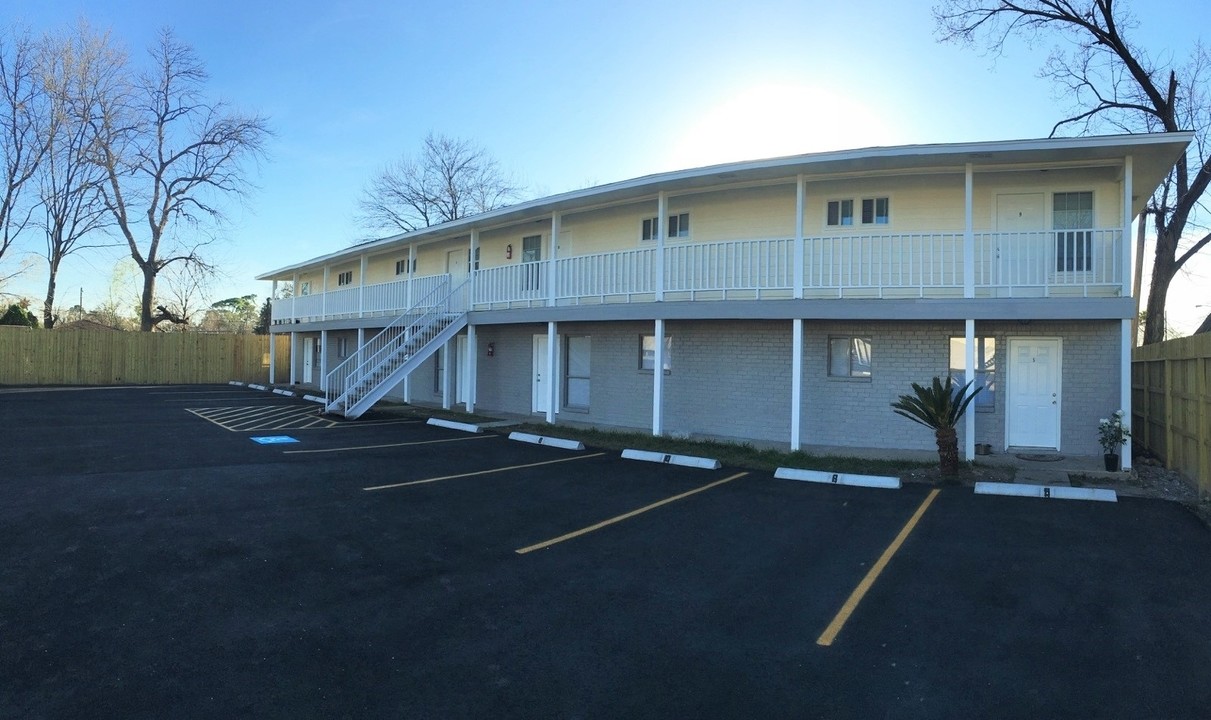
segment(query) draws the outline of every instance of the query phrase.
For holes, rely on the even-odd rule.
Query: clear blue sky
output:
[[[967,48],[936,43],[928,3],[904,0],[764,2],[461,2],[457,0],[240,2],[6,0],[0,16],[40,31],[64,28],[80,17],[113,34],[138,60],[158,29],[167,25],[194,47],[211,72],[210,93],[238,107],[266,113],[276,134],[247,204],[231,206],[225,239],[213,252],[228,277],[216,286],[213,299],[270,290],[255,274],[345,246],[363,234],[354,221],[358,196],[367,179],[385,162],[416,149],[428,130],[475,140],[538,196],[658,172],[721,162],[849,147],[1045,137],[1062,112],[1049,84],[1034,77],[1051,45],[1015,44],[995,62]],[[1179,0],[1148,0],[1147,26],[1139,29],[1140,44],[1181,54],[1204,29],[1203,16]],[[58,284],[65,304],[73,304],[82,286],[86,308],[105,300],[117,251],[69,257]],[[1184,329],[1208,310],[1182,309],[1201,301],[1184,294],[1170,301],[1171,322]],[[44,293],[45,261],[8,289],[40,299]],[[31,236],[24,246],[37,251],[41,240]]]

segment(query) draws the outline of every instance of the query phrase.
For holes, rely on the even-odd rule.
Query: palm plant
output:
[[[968,395],[971,382],[957,388],[949,375],[944,382],[938,377],[934,377],[931,386],[927,387],[912,382],[913,395],[902,395],[891,406],[895,413],[933,429],[935,433],[940,463],[940,473],[945,476],[952,476],[958,473],[958,445],[955,427],[971,402],[982,388],[977,388]]]

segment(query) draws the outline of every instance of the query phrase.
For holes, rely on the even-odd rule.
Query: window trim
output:
[[[1096,247],[1091,230],[1096,229],[1096,193],[1091,189],[1078,189],[1074,190],[1053,190],[1049,196],[1050,210],[1049,222],[1054,243],[1054,273],[1081,273],[1092,272],[1094,268],[1093,255]],[[1061,195],[1087,195],[1089,199],[1089,211],[1090,223],[1088,227],[1056,227],[1056,198]],[[1065,252],[1068,248],[1072,248],[1072,253]]]
[[[351,270],[338,272],[337,281],[338,287],[352,285],[353,271]]]
[[[997,339],[996,335],[976,335],[976,386],[984,389],[973,402],[972,409],[981,413],[991,413],[996,412],[997,387],[997,372],[996,351]],[[948,373],[957,382],[960,388],[965,382],[965,350],[963,366],[955,367],[948,356]],[[992,370],[978,368],[981,363],[982,350],[987,348],[988,340],[993,344],[992,356]],[[948,339],[947,351],[949,356],[953,341],[958,341],[965,344],[965,336],[958,336],[950,335]],[[991,397],[991,403],[982,402],[981,398]],[[981,376],[985,377],[984,381],[979,383]],[[991,390],[988,380],[991,376]]]
[[[829,380],[870,382],[873,378],[873,335],[828,335],[826,349],[826,374]],[[847,355],[848,366],[845,374],[834,373],[833,362],[833,343],[840,340],[849,342],[849,351]],[[865,342],[867,346],[867,351],[870,357],[869,363],[870,369],[864,374],[854,374],[853,361],[855,354],[854,343],[858,341]]]
[[[637,369],[640,373],[647,374],[654,374],[654,367],[644,367],[645,355],[645,340],[651,339],[653,347],[653,354],[655,349],[655,333],[639,333]],[[664,375],[671,375],[673,342],[673,334],[666,333],[664,336],[665,343],[664,364]],[[654,363],[654,353],[653,355],[653,365]]]
[[[591,403],[591,386],[592,382],[591,361],[592,356],[591,335],[587,334],[564,334],[562,338],[563,362],[561,362],[561,398],[563,410],[571,412],[586,413],[590,412],[591,406],[589,402],[583,405],[571,404],[570,399],[571,395],[569,387],[569,380],[584,380],[589,388],[589,397]],[[586,339],[589,344],[588,350],[589,354],[588,374],[583,376],[571,374],[572,357],[571,342],[576,339]]]
[[[668,213],[665,240],[678,239],[690,240],[691,236],[691,223],[689,210],[684,212]],[[640,242],[654,242],[658,239],[655,233],[660,226],[658,216],[644,217],[640,224]]]

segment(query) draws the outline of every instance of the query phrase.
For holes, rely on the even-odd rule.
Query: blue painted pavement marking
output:
[[[296,439],[289,436],[261,436],[259,437],[250,437],[251,440],[260,444],[278,444],[293,443],[300,442]]]

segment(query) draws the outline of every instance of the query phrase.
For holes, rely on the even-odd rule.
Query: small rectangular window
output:
[[[884,225],[889,224],[889,199],[885,197],[881,198],[867,198],[862,200],[862,214],[861,223],[868,224]]]
[[[565,343],[565,352],[564,401],[565,407],[572,409],[588,410],[590,399],[590,375],[591,341],[590,336],[567,336]]]
[[[338,274],[338,286],[343,286],[348,285],[352,283],[352,271],[346,271]]]
[[[853,199],[845,200],[829,201],[827,205],[827,216],[826,221],[828,226],[853,226]]]
[[[690,224],[688,212],[668,216],[668,231],[666,238],[690,237]],[[641,239],[645,241],[658,240],[657,234],[660,226],[658,217],[644,219],[642,223]]]
[[[973,402],[974,408],[978,411],[992,412],[995,408],[996,380],[995,355],[995,337],[977,337],[975,348],[975,381],[973,387],[982,389]],[[951,337],[949,343],[949,363],[950,375],[959,388],[966,383],[966,357],[965,350],[966,342],[964,337]]]
[[[403,275],[408,273],[408,260],[403,259],[395,261],[395,275]]]
[[[871,378],[872,368],[871,358],[872,344],[870,338],[852,337],[829,337],[828,375],[832,377]]]
[[[337,355],[338,357],[343,359],[348,357],[348,338],[344,337],[338,337],[336,345]]]
[[[642,335],[640,339],[639,369],[645,371],[653,371],[655,365],[656,343],[654,335]],[[663,369],[666,375],[671,372],[672,349],[673,344],[671,335],[666,334],[664,338],[664,346]]]

